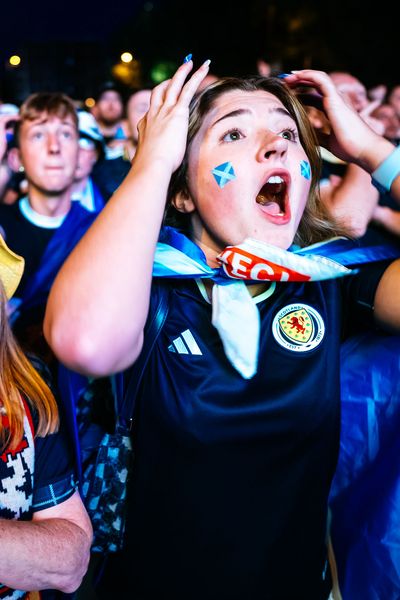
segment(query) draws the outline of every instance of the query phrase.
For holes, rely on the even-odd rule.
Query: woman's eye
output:
[[[282,131],[281,136],[285,139],[289,140],[290,141],[296,141],[297,139],[297,133],[296,131],[291,129],[287,129],[287,130]]]
[[[228,132],[223,136],[222,141],[227,142],[233,142],[238,140],[242,138],[242,134],[237,130],[233,130]]]

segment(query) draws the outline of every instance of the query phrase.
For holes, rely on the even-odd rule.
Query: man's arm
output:
[[[360,237],[365,234],[368,225],[372,217],[373,212],[376,207],[379,197],[378,190],[372,185],[370,175],[364,170],[355,164],[349,163],[346,168],[346,172],[337,184],[321,186],[320,193],[322,201],[334,217],[350,230],[355,237]]]
[[[375,209],[372,216],[372,222],[384,228],[392,234],[395,235],[400,236],[400,212],[389,207],[385,206],[378,205]]]
[[[400,259],[390,264],[381,278],[375,294],[374,309],[375,319],[384,327],[388,329],[400,331]]]
[[[90,521],[78,492],[64,502],[53,507],[34,513],[32,521],[0,520],[0,538],[1,542],[0,563],[0,581],[9,588],[27,590],[56,589],[68,593],[75,591],[79,586],[88,566],[92,536],[92,529]]]

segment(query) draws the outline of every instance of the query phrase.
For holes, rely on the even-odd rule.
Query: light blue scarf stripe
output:
[[[164,243],[159,242],[156,248],[155,259],[153,267],[153,276],[158,277],[212,277],[215,271],[209,267],[205,261],[200,263],[180,250]]]

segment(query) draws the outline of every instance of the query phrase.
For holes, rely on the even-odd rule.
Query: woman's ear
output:
[[[183,192],[179,192],[172,198],[171,203],[175,209],[179,212],[188,214],[193,212],[195,210],[195,206],[191,197]]]

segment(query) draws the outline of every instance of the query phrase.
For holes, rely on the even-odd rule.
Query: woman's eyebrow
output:
[[[251,111],[248,109],[237,109],[230,112],[216,120],[211,126],[212,127],[213,127],[218,123],[223,120],[228,118],[244,114],[251,114]]]
[[[291,120],[295,120],[294,119],[287,109],[286,109],[282,107],[277,107],[272,109],[271,108],[270,112],[274,112],[282,114],[285,116],[289,117]]]
[[[212,124],[210,128],[214,127],[218,123],[223,120],[229,118],[245,114],[251,114],[251,111],[248,109],[236,109],[224,115],[218,119]],[[278,113],[288,117],[292,120],[294,120],[292,116],[285,108],[281,107],[273,107],[268,110],[268,112],[273,113]]]

